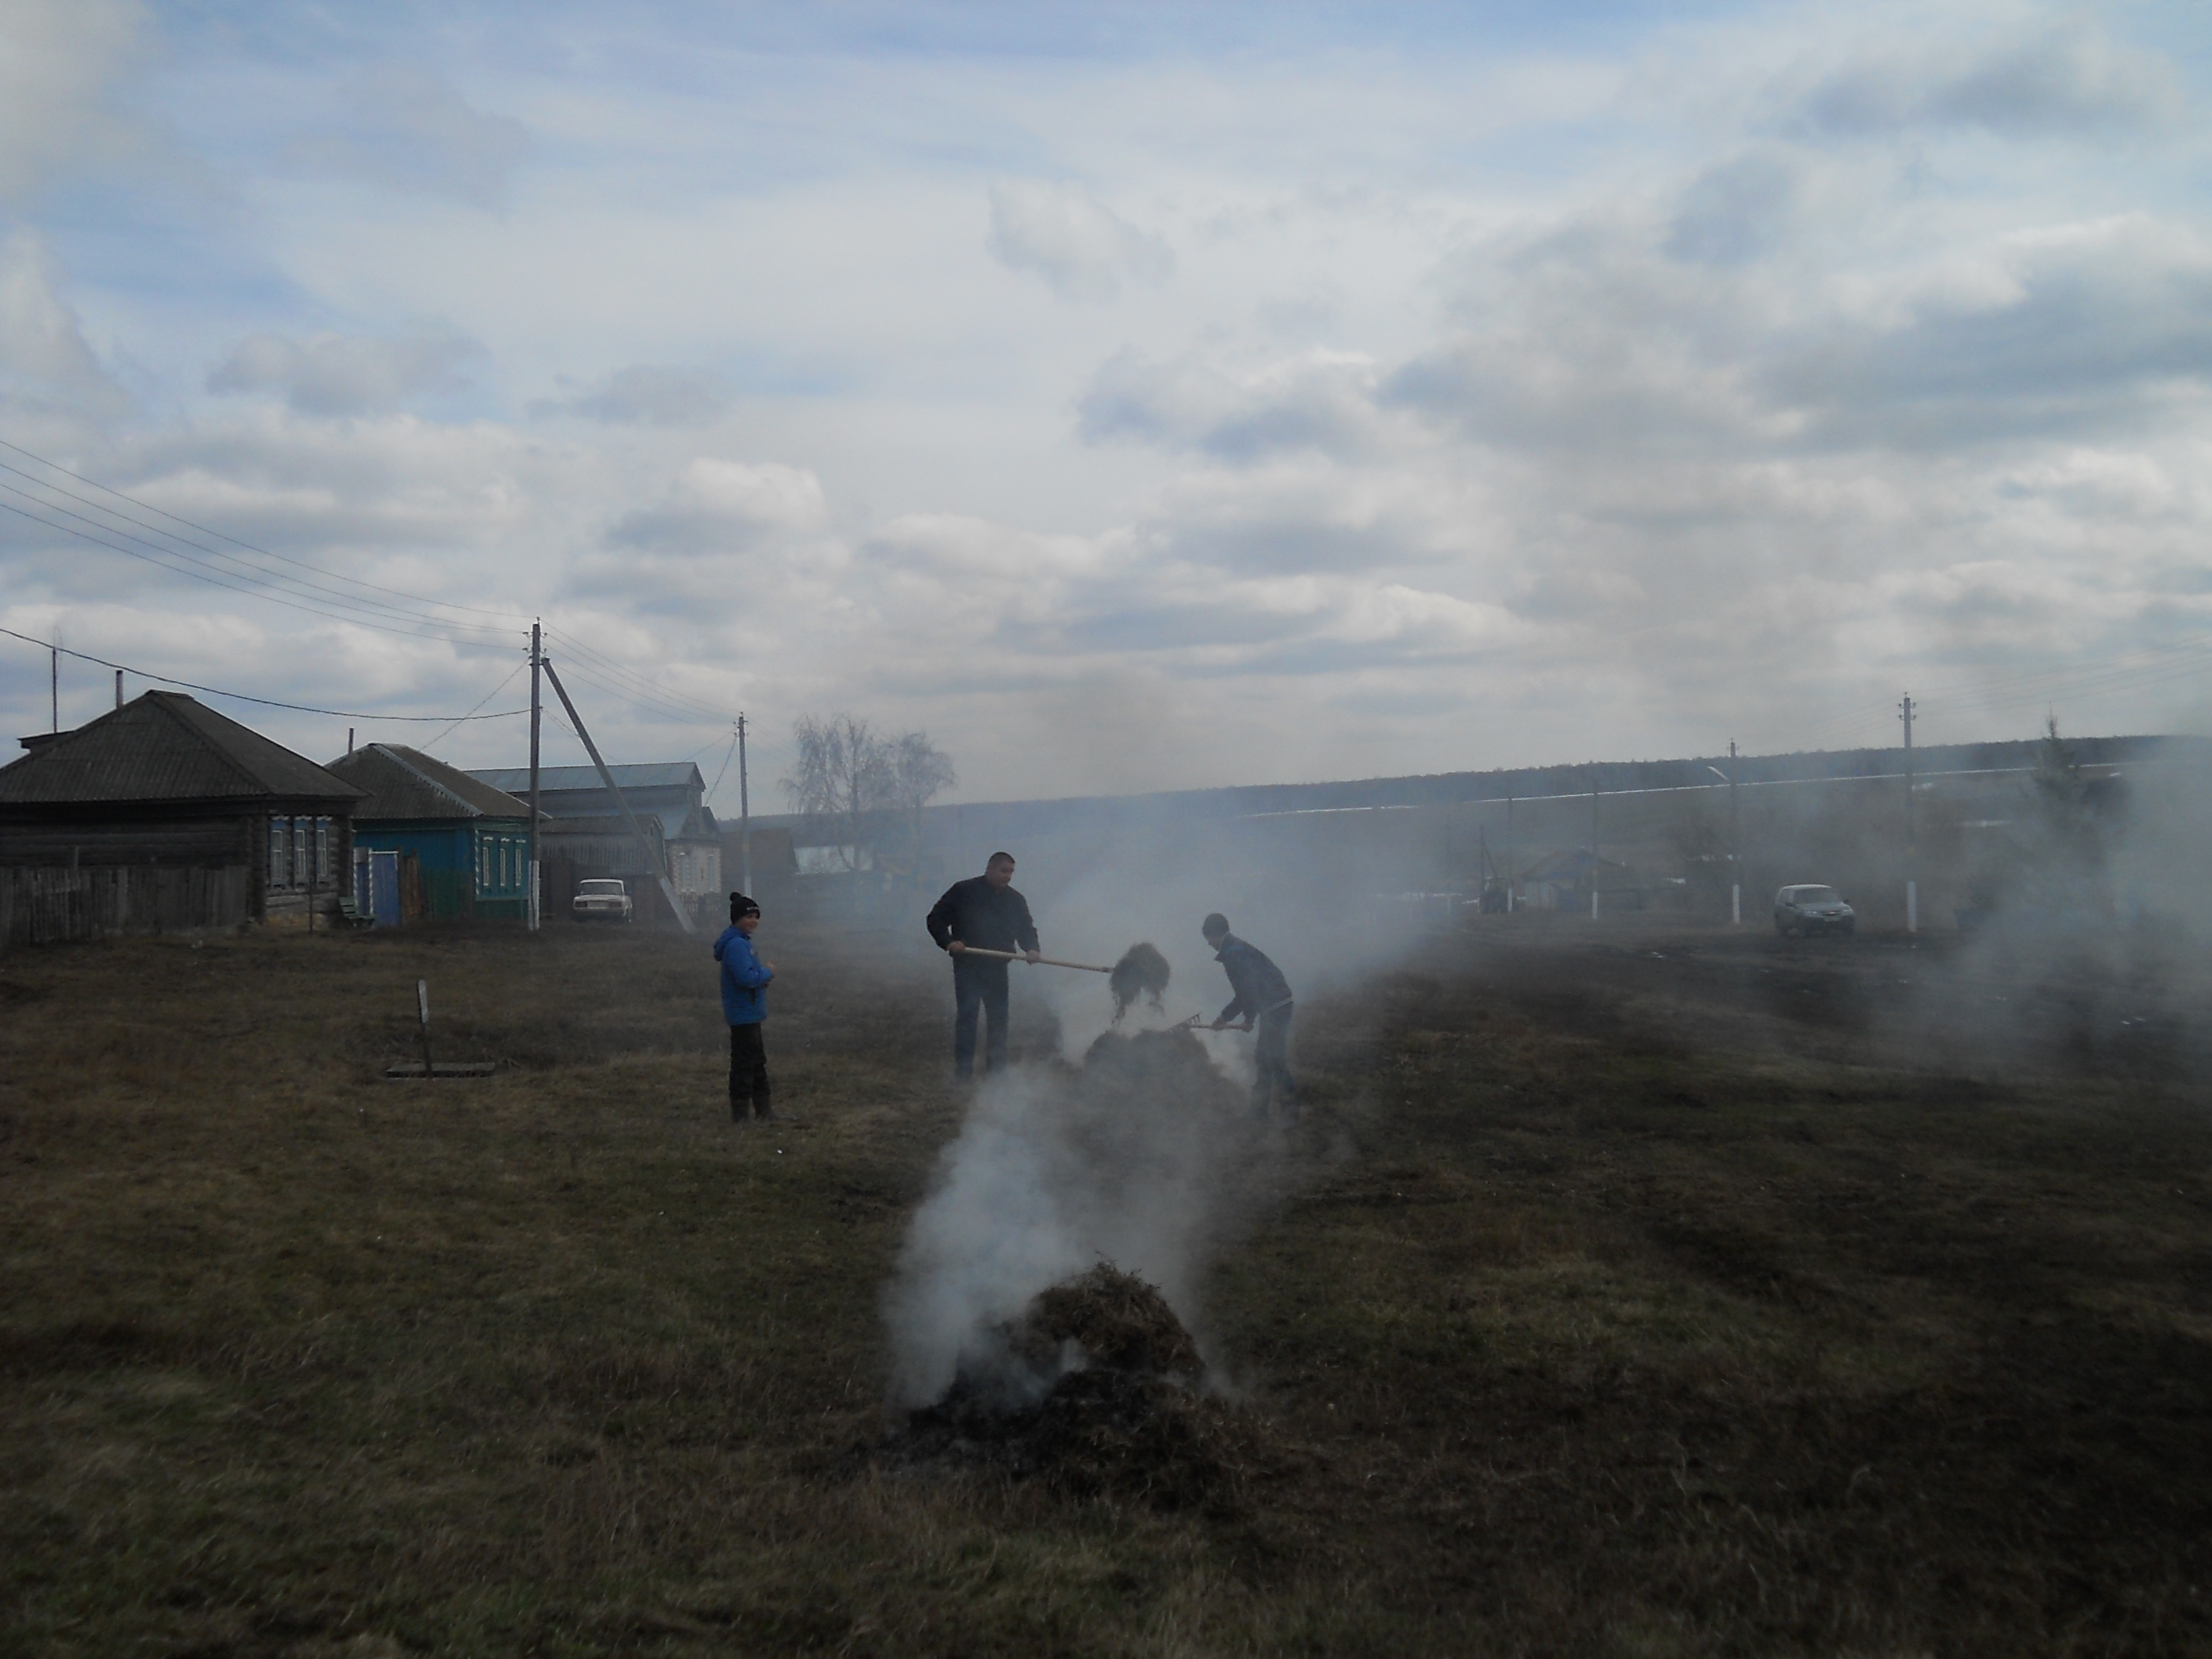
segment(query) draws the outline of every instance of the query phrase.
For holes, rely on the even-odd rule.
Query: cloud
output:
[[[611,532],[610,541],[617,546],[700,555],[741,550],[776,537],[818,532],[826,520],[826,503],[821,483],[813,472],[775,463],[749,463],[700,456],[684,464],[660,504],[626,514]]]
[[[343,337],[325,332],[301,341],[265,332],[243,339],[207,378],[208,390],[219,393],[279,392],[295,411],[309,415],[342,416],[388,413],[418,398],[459,391],[469,384],[458,372],[462,365],[486,355],[483,346],[450,330],[426,325],[399,337]]]
[[[46,240],[28,228],[16,228],[0,242],[0,392],[40,407],[108,416],[120,415],[130,401],[87,343],[77,313],[61,298],[62,277]]]
[[[574,414],[607,424],[666,427],[701,426],[720,418],[730,408],[730,400],[716,378],[665,367],[634,365],[613,373],[588,391],[564,399],[541,400],[530,405],[532,416]]]
[[[1127,222],[1079,185],[1031,180],[1000,180],[990,186],[991,230],[988,246],[994,258],[1012,270],[1035,272],[1063,298],[1098,301],[1115,297],[1127,282],[1163,283],[1174,272],[1174,255],[1165,243]]]
[[[1790,125],[1808,134],[1849,136],[1893,134],[1917,127],[1973,125],[2010,139],[2164,131],[2179,124],[2185,106],[2174,69],[2165,58],[2116,45],[2093,21],[2075,18],[2047,27],[2029,38],[1972,51],[1956,47],[1869,55],[1824,76],[1797,98]]]
[[[444,197],[488,210],[506,205],[516,174],[533,149],[524,125],[510,117],[479,112],[438,72],[417,64],[388,64],[355,76],[349,89],[349,120],[343,129],[300,140],[291,150],[295,161],[321,171],[362,179],[391,190]]]
[[[113,160],[136,148],[141,138],[139,122],[105,98],[109,85],[140,58],[151,20],[144,6],[131,0],[12,0],[0,13],[0,198],[20,195],[76,164]]]
[[[1133,348],[1125,348],[1101,367],[1078,403],[1079,432],[1091,443],[1126,438],[1167,448],[1196,450],[1224,461],[1246,465],[1288,453],[1309,450],[1340,457],[1370,446],[1376,420],[1374,361],[1364,355],[1315,350],[1233,379],[1191,356],[1164,364],[1148,362]]]
[[[2136,428],[2166,416],[2171,396],[2199,404],[2212,382],[2212,245],[2147,217],[2133,216],[2008,237],[1981,255],[1982,281],[1951,283],[1913,304],[1895,322],[1837,320],[1813,338],[1784,341],[1757,373],[1758,384],[1776,403],[1794,406],[1806,416],[1805,439],[1829,444],[1976,445],[2006,437],[2084,438]]]
[[[1705,169],[1683,192],[1666,233],[1665,250],[1672,258],[1701,264],[1730,265],[1753,261],[1783,242],[1790,234],[1799,192],[1798,171],[1785,156],[1753,153]]]

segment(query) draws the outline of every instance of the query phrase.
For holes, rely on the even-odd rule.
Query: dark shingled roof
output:
[[[356,823],[466,819],[489,817],[528,819],[528,804],[434,757],[403,745],[373,743],[330,763],[329,771],[368,792],[368,797],[352,811]]]
[[[75,730],[45,738],[34,750],[0,770],[0,805],[58,805],[314,798],[348,806],[362,792],[315,763],[180,693],[152,690]]]

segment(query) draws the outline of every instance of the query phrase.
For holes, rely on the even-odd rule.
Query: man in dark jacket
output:
[[[758,905],[741,892],[730,894],[730,926],[715,941],[712,953],[719,964],[721,1000],[731,1035],[730,1104],[732,1122],[744,1123],[749,1109],[760,1119],[774,1118],[761,1026],[766,1018],[765,988],[774,976],[774,966],[757,957],[751,940],[762,916]]]
[[[1204,919],[1201,933],[1230,979],[1235,994],[1211,1027],[1220,1030],[1241,1016],[1244,1030],[1257,1028],[1257,1078],[1253,1092],[1254,1110],[1264,1114],[1273,1099],[1280,1102],[1285,1117],[1294,1121],[1299,1114],[1296,1090],[1288,1060],[1289,1036],[1294,1010],[1292,992],[1282,973],[1265,954],[1231,933],[1226,917],[1217,912]]]
[[[996,1070],[1006,1063],[1008,1013],[1007,962],[968,956],[968,947],[1006,951],[1020,951],[1030,963],[1038,961],[1041,946],[1025,898],[1011,886],[1016,860],[1003,850],[991,854],[984,875],[958,882],[946,890],[929,913],[925,924],[935,943],[952,957],[956,999],[954,1053],[957,1076],[964,1079],[973,1076],[978,1012],[987,1015],[986,1060],[988,1069]]]

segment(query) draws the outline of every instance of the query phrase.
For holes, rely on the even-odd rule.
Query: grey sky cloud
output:
[[[1174,254],[1164,240],[1139,228],[1078,185],[1038,180],[1006,179],[994,183],[990,190],[991,227],[988,245],[992,256],[1009,269],[1036,274],[1063,298],[1088,301],[1111,300],[1129,283],[1157,284],[1174,272]]]
[[[1372,363],[1363,356],[1320,353],[1270,365],[1258,374],[1237,380],[1200,361],[1153,362],[1126,347],[1101,366],[1077,404],[1078,430],[1087,441],[1135,441],[1170,449],[1196,450],[1231,464],[1251,464],[1288,452],[1310,450],[1340,456],[1367,447],[1374,419]]]
[[[126,411],[130,400],[85,338],[79,316],[63,296],[61,276],[46,240],[27,228],[16,228],[0,240],[0,387],[47,409],[112,416]]]
[[[443,196],[485,210],[505,206],[517,173],[533,149],[528,130],[511,117],[478,111],[440,72],[421,64],[388,64],[360,73],[349,87],[349,118],[341,128],[301,139],[293,147],[294,160],[317,169],[362,179],[396,191]]]
[[[1915,53],[1891,52],[1839,68],[1816,82],[1798,103],[1793,125],[1809,133],[1849,135],[1893,133],[1917,125],[1965,125],[2015,138],[2161,130],[2179,122],[2185,106],[2180,84],[2170,62],[2157,55],[2118,45],[2094,21],[2077,17],[1973,52],[1953,48]]]
[[[11,0],[0,15],[0,200],[23,195],[35,185],[83,164],[119,160],[144,140],[143,123],[125,104],[108,95],[113,82],[143,58],[152,21],[145,7],[133,0]]]
[[[1685,191],[1668,229],[1664,249],[1674,258],[1705,264],[1738,264],[1758,258],[1787,238],[1796,203],[1796,171],[1782,157],[1765,153],[1741,156],[1705,170]]]
[[[633,365],[614,372],[589,389],[567,398],[541,400],[530,406],[532,416],[575,414],[605,424],[688,427],[710,423],[729,410],[730,399],[717,377],[666,367]]]
[[[243,339],[207,378],[208,390],[218,393],[276,392],[300,413],[332,417],[388,413],[416,398],[458,391],[468,385],[461,372],[465,365],[486,355],[482,344],[448,329],[428,324],[398,337],[344,337],[326,332],[302,340],[266,332]]]

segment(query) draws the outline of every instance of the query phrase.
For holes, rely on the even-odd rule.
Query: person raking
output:
[[[1256,1058],[1258,1075],[1251,1095],[1255,1111],[1265,1115],[1273,1102],[1279,1101],[1286,1119],[1295,1121],[1299,1113],[1296,1089],[1289,1062],[1289,1038],[1294,1011],[1293,994],[1283,973],[1262,951],[1231,933],[1225,915],[1213,912],[1202,921],[1202,935],[1227,974],[1235,994],[1209,1029],[1222,1030],[1241,1017],[1244,1030],[1257,1029]]]
[[[720,995],[731,1039],[729,1100],[732,1123],[744,1124],[750,1113],[763,1121],[774,1118],[762,1028],[767,1015],[766,988],[774,976],[774,965],[758,957],[751,940],[762,918],[759,905],[741,892],[730,894],[730,925],[715,941],[712,951],[720,966]]]
[[[954,1058],[956,1074],[963,1080],[973,1076],[978,1013],[988,1018],[984,1054],[988,1070],[1002,1068],[1006,1060],[1009,988],[1006,961],[967,956],[968,948],[1021,952],[1028,962],[1036,963],[1042,954],[1038,935],[1025,898],[1010,885],[1017,863],[1010,853],[994,852],[981,876],[962,880],[947,890],[929,912],[925,924],[934,942],[952,957],[956,1004]]]

